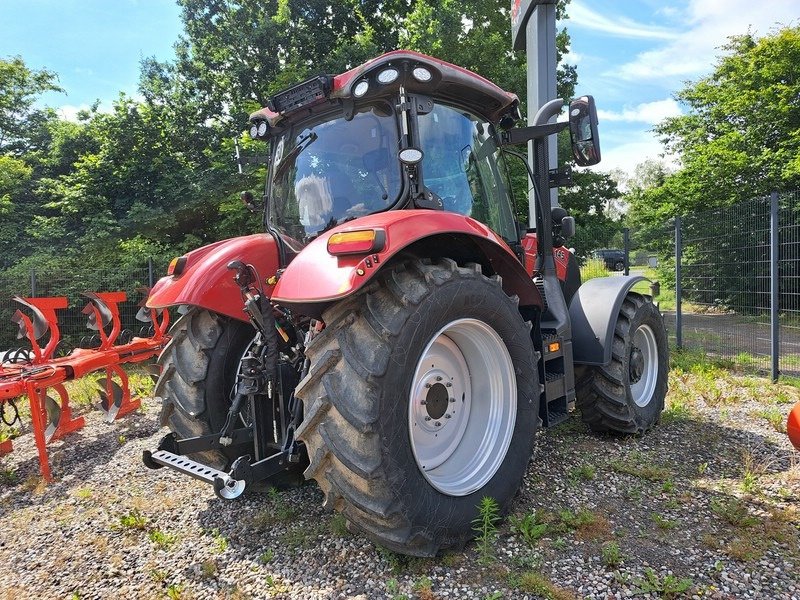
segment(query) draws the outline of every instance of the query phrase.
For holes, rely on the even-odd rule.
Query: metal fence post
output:
[[[151,257],[149,257],[148,260],[148,288],[152,288],[154,284],[154,273],[153,262]]]
[[[30,283],[31,297],[36,297],[37,293],[37,285],[35,269],[31,267],[30,274]]]
[[[630,260],[629,261],[630,243],[630,229],[626,227],[623,229],[624,251],[624,275],[627,276],[629,275]]]
[[[770,338],[771,346],[771,377],[773,382],[777,381],[779,376],[779,360],[780,356],[779,339],[779,321],[778,317],[779,305],[779,273],[778,269],[779,261],[779,215],[778,196],[777,192],[772,192],[770,196],[770,302],[771,334]]]
[[[682,328],[681,305],[682,290],[681,285],[681,261],[682,249],[681,226],[681,220],[680,216],[675,216],[675,291],[676,297],[675,301],[676,311],[676,344],[677,348],[682,348]]]

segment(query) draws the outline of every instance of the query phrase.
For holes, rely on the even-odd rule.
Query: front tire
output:
[[[446,258],[436,263],[416,261],[390,269],[367,290],[332,307],[323,316],[327,326],[306,349],[312,364],[308,375],[299,385],[295,394],[304,401],[306,418],[296,434],[307,446],[311,463],[305,476],[316,479],[325,494],[325,507],[343,512],[351,529],[359,531],[380,545],[405,554],[429,556],[444,548],[461,545],[474,535],[471,525],[482,497],[491,496],[505,513],[525,473],[538,424],[539,384],[528,323],[524,322],[514,301],[503,293],[499,278],[483,277],[477,264],[463,268]]]
[[[668,384],[668,349],[667,336],[661,316],[654,304],[638,293],[629,292],[624,300],[616,321],[612,345],[612,357],[609,365],[588,367],[578,379],[576,390],[577,404],[581,411],[583,420],[593,431],[632,434],[642,433],[656,425],[663,410]]]

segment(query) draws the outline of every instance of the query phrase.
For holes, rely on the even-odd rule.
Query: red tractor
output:
[[[574,231],[574,219],[549,203],[549,190],[559,177],[548,170],[546,138],[569,126],[576,163],[587,166],[600,161],[594,100],[586,95],[570,103],[569,122],[547,123],[563,108],[561,99],[544,105],[531,126],[518,128],[518,97],[465,69],[413,52],[396,50],[342,74],[311,79],[274,96],[267,107],[251,115],[251,135],[270,144],[270,166],[265,188],[265,233],[218,242],[175,259],[148,299],[150,307],[186,306],[159,361],[163,370],[155,392],[163,401],[162,421],[172,430],[144,460],[150,468],[170,467],[211,484],[220,498],[237,498],[251,483],[315,479],[325,493],[325,505],[344,514],[350,528],[397,552],[427,556],[469,540],[480,500],[488,495],[506,512],[531,460],[536,429],[561,423],[577,405],[592,431],[640,434],[658,422],[667,388],[667,339],[661,316],[649,298],[631,289],[642,277],[610,277],[581,284],[577,262],[563,243]],[[515,221],[507,161],[522,159],[536,190],[535,227],[527,229]],[[512,146],[533,144],[534,168]]]

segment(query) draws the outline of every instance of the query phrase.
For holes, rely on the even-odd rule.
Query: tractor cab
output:
[[[390,210],[419,208],[449,211],[474,218],[487,225],[509,243],[519,242],[496,123],[502,119],[511,124],[519,117],[517,97],[466,70],[414,52],[390,52],[358,68],[334,77],[317,77],[276,95],[266,108],[251,115],[251,136],[271,141],[271,167],[267,188],[267,216],[269,225],[293,248],[302,247],[321,233],[363,216]]]

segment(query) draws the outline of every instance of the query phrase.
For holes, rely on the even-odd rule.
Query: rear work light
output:
[[[167,271],[167,276],[176,276],[180,275],[183,271],[185,267],[187,260],[185,256],[173,258],[170,262]]]
[[[378,229],[371,229],[367,230],[361,230],[335,233],[328,239],[327,248],[329,254],[336,256],[342,255],[361,254],[368,254],[381,251],[385,245],[385,231]]]

